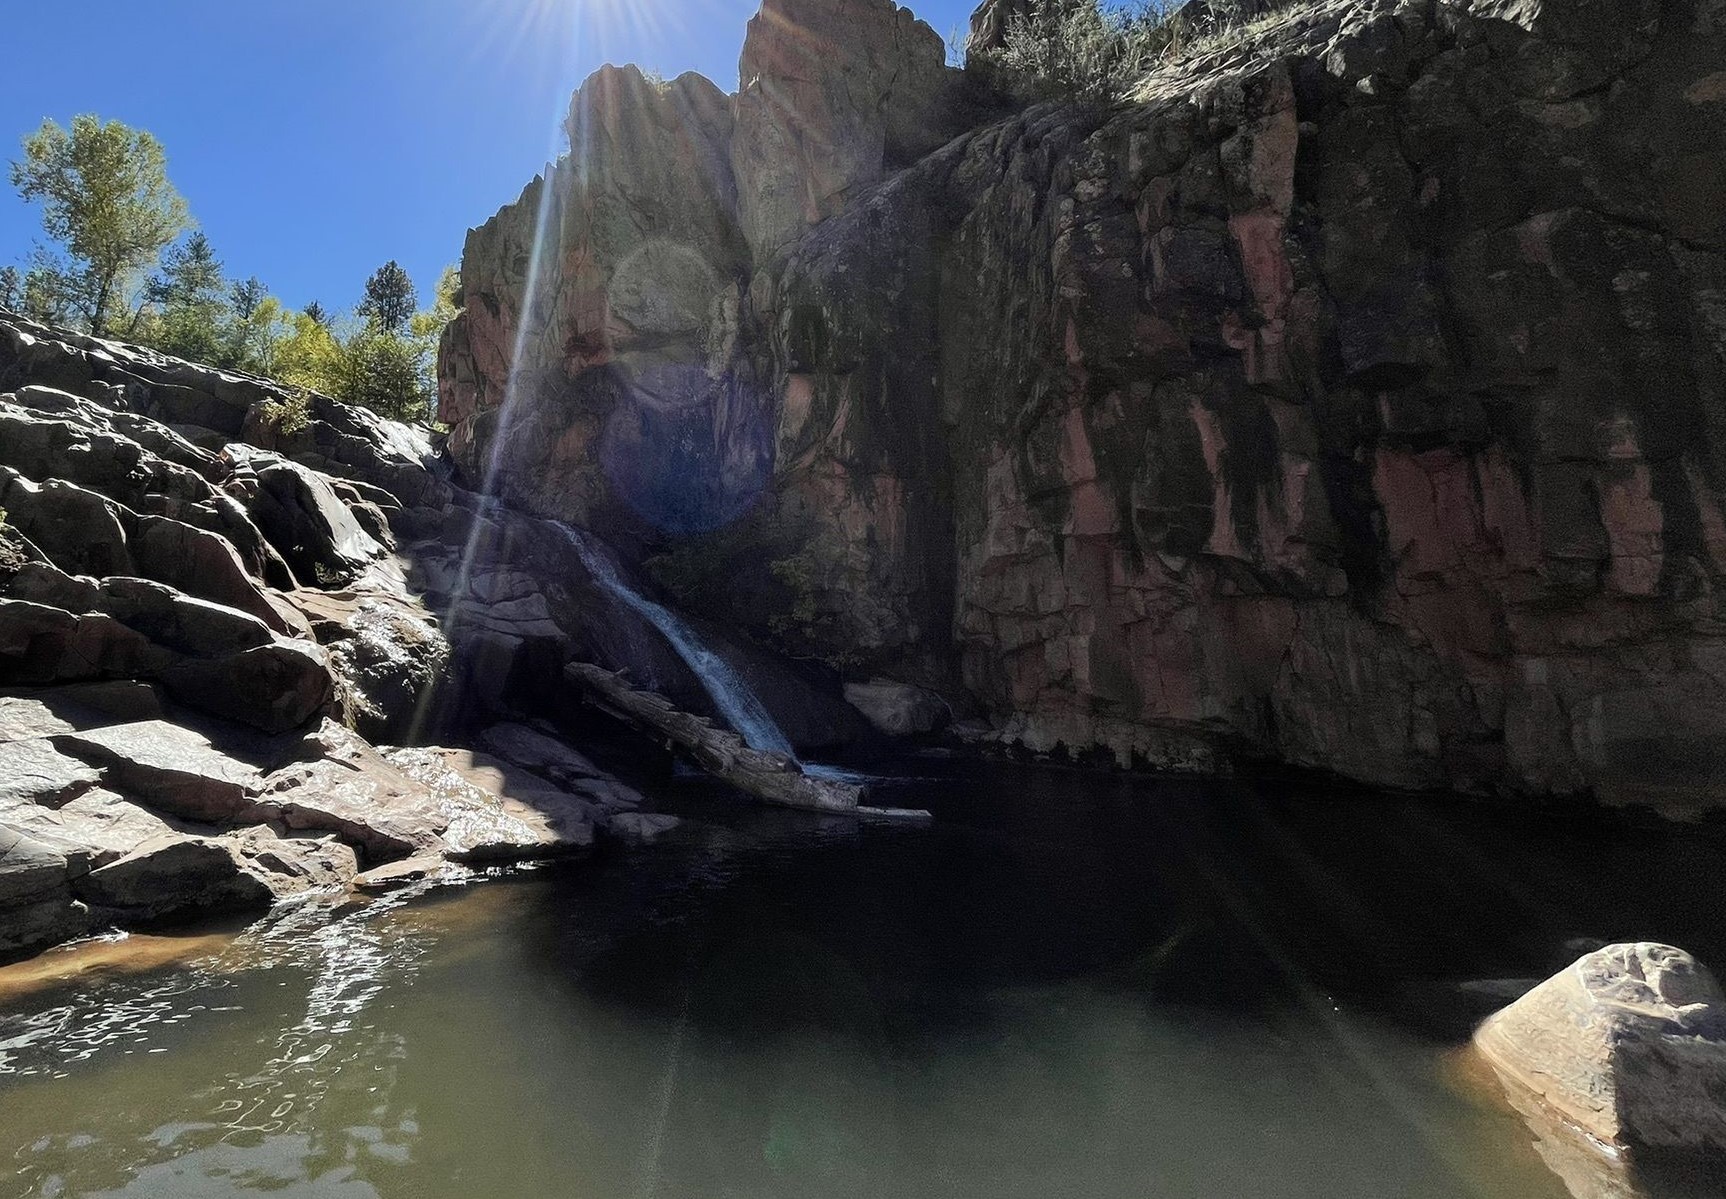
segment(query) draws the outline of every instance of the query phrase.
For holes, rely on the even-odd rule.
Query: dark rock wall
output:
[[[640,540],[664,579],[693,602],[797,651],[936,684],[981,707],[1006,739],[1202,767],[1242,754],[1319,767],[1374,782],[1549,794],[1588,792],[1679,807],[1719,801],[1726,708],[1726,232],[1726,9],[1718,0],[1492,4],[1340,0],[1301,8],[1256,35],[1161,70],[1134,103],[1107,111],[1042,105],[954,141],[869,189],[770,257],[738,259],[736,318],[703,347],[746,397],[747,420],[708,420],[701,457],[728,463],[746,446],[763,473],[708,532],[661,523]],[[542,488],[542,506],[579,518],[596,456],[568,442],[531,481],[505,470],[503,487]],[[447,352],[444,377],[504,378],[501,364]],[[470,245],[470,279],[493,269],[482,231]],[[582,394],[558,382],[558,401],[587,413]],[[542,371],[549,360],[530,351],[514,367]]]

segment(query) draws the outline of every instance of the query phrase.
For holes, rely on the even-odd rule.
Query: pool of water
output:
[[[503,1196],[967,1199],[1564,1197],[1567,1191],[1461,1048],[1480,1009],[1472,981],[1545,975],[1576,955],[1580,939],[1660,938],[1726,962],[1726,852],[1701,833],[1288,786],[1222,786],[926,759],[882,801],[935,812],[931,826],[811,818],[734,806],[695,784],[667,785],[658,802],[696,818],[670,843],[427,895],[285,914],[237,935],[105,949],[121,968],[51,983],[0,971],[0,1196]]]

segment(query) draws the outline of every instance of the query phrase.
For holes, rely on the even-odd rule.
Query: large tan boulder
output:
[[[1711,973],[1685,951],[1657,943],[1615,944],[1586,955],[1485,1022],[1474,1041],[1510,1085],[1527,1089],[1588,1135],[1612,1147],[1726,1154],[1726,996]]]

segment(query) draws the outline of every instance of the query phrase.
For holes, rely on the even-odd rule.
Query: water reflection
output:
[[[403,919],[412,891],[343,910],[312,904],[286,910],[210,952],[146,981],[121,978],[74,984],[56,1003],[0,1019],[0,1077],[65,1079],[110,1057],[161,1056],[153,1081],[131,1078],[100,1115],[115,1124],[100,1134],[81,1130],[36,1139],[14,1155],[30,1195],[186,1196],[258,1191],[325,1196],[374,1196],[377,1190],[354,1177],[357,1159],[406,1162],[418,1129],[410,1114],[392,1114],[391,1095],[407,1038],[377,1020],[380,996],[411,985],[437,932],[426,919]],[[249,1033],[251,1064],[200,1078],[199,1042],[206,1037],[230,1040]],[[332,1128],[319,1118],[319,1107],[334,1090],[365,1095],[371,1122]],[[84,1176],[133,1175],[124,1185],[107,1190],[66,1189]],[[275,1004],[259,1003],[273,989]],[[176,1118],[153,1124],[165,1112]]]

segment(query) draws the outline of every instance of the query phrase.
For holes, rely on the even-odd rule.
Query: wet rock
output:
[[[205,737],[182,726],[157,719],[57,735],[52,739],[55,749],[100,769],[105,784],[158,810],[191,819],[215,822],[227,820],[249,807],[249,791],[261,781],[255,768],[216,749]]]
[[[350,723],[368,739],[380,742],[403,741],[417,738],[429,727],[436,691],[445,681],[451,653],[450,644],[424,611],[379,598],[359,599],[329,646],[329,664]]]
[[[435,856],[420,856],[389,863],[361,872],[353,882],[358,890],[378,892],[391,890],[448,874],[453,869],[443,858]]]
[[[542,858],[584,851],[594,843],[593,807],[586,801],[500,761],[470,751],[432,747],[421,749],[389,749],[384,755],[392,764],[431,792],[447,821],[442,833],[444,854],[457,861],[503,861]]]
[[[1475,1042],[1510,1085],[1529,1089],[1574,1125],[1606,1145],[1653,1150],[1700,1151],[1726,1155],[1726,998],[1713,976],[1686,952],[1664,944],[1615,944],[1589,954],[1490,1018],[1476,1034]]]
[[[681,825],[682,821],[678,817],[667,814],[632,812],[619,812],[606,818],[604,827],[607,834],[626,844],[635,845],[652,844]]]
[[[876,729],[891,736],[907,736],[932,732],[948,723],[951,717],[949,706],[938,695],[925,689],[885,679],[873,679],[866,683],[847,684],[843,690],[846,700],[864,714]]]

